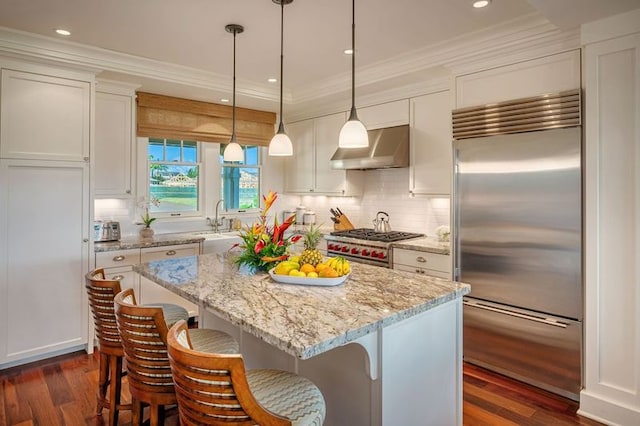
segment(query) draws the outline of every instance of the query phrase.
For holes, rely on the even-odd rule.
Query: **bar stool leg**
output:
[[[107,388],[109,384],[109,364],[108,357],[105,353],[100,353],[99,364],[99,376],[98,387],[97,410],[96,415],[101,417],[105,402],[106,398]]]
[[[143,409],[142,402],[138,400],[134,399],[132,399],[132,426],[141,426],[142,422],[142,411]]]
[[[116,426],[118,423],[118,416],[120,408],[121,382],[122,358],[120,357],[111,355],[109,358],[110,391],[109,401],[110,403],[109,426]]]

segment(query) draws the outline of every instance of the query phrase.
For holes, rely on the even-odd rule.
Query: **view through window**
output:
[[[166,139],[149,138],[148,147],[149,171],[149,193],[151,197],[159,200],[158,206],[152,205],[149,211],[157,213],[173,213],[178,214],[199,211],[199,186],[200,166],[197,142]]]
[[[221,173],[221,196],[224,201],[225,210],[243,210],[258,209],[260,205],[260,162],[259,153],[260,151],[258,146],[243,146],[244,156],[244,160],[240,162],[224,162],[223,155],[225,145],[221,145],[220,155]]]

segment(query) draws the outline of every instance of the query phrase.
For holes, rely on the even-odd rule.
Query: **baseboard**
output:
[[[611,426],[633,426],[640,425],[640,407],[634,407],[626,406],[617,402],[609,400],[602,396],[589,393],[587,390],[582,390],[580,397],[580,407],[577,413],[582,416],[592,419]]]

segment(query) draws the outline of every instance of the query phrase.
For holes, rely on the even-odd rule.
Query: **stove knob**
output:
[[[348,252],[349,248],[348,246],[343,246],[341,250],[343,252]]]
[[[382,259],[386,258],[386,254],[384,252],[380,252],[379,254],[378,252],[378,258]]]
[[[362,249],[361,254],[364,256],[369,256],[370,254],[370,252],[366,249]]]
[[[333,244],[329,243],[327,245],[327,249],[330,250],[334,249],[333,248]]]
[[[351,254],[358,254],[359,250],[358,249],[354,247],[354,248],[351,249]]]
[[[374,251],[372,251],[370,255],[370,256],[376,258],[374,257],[378,257],[378,252]]]

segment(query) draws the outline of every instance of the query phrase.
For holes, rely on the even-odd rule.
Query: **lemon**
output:
[[[306,276],[309,278],[318,278],[318,273],[317,273],[313,271],[312,272],[308,272]]]

